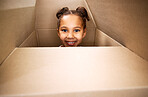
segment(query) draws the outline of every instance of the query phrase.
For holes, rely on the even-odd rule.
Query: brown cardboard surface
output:
[[[36,32],[35,31],[31,33],[30,36],[18,47],[37,47],[38,46],[37,43],[37,39]]]
[[[29,95],[24,94],[18,95],[0,96],[1,97],[147,97],[148,95],[147,90],[148,92],[148,88],[144,88],[144,87],[142,88],[135,88],[121,89],[117,89],[105,90],[93,91],[81,92],[65,93],[61,93],[53,94],[47,93],[41,94],[43,93],[38,94],[40,93],[28,94]]]
[[[114,97],[116,97],[112,95],[120,95],[117,97],[134,97],[135,93],[141,97],[146,97],[148,94],[146,91],[148,90],[148,61],[144,60],[129,50],[123,47],[69,47],[65,48],[61,47],[53,47],[49,48],[17,48],[11,56],[4,62],[0,68],[0,95],[20,95],[26,97],[25,95],[31,95],[34,97],[37,95],[36,97],[52,97],[82,97],[83,94],[87,96],[91,95],[91,97],[96,97],[99,95],[105,95],[101,97],[108,97],[106,93],[108,93]],[[128,93],[126,94],[123,93]]]
[[[0,10],[4,10],[13,9],[23,8],[27,7],[31,7],[35,5],[36,1],[37,0],[10,0],[12,1],[8,0],[0,0]]]
[[[0,0],[0,65],[6,57],[13,51],[15,47],[19,47],[22,42],[35,30],[35,11],[34,13],[35,5],[35,0]]]
[[[57,30],[55,29],[40,29],[36,30],[38,34],[38,38],[39,46],[43,47],[47,46],[46,47],[52,46],[50,47],[54,46],[57,47],[61,45],[61,42],[59,36],[58,38]]]
[[[141,0],[102,0],[86,0],[93,15],[97,25],[97,28],[104,32],[111,37],[119,42],[123,45],[130,49],[132,51],[139,55],[145,59],[148,60],[148,27],[147,29],[148,21],[148,5],[147,7],[148,1],[146,0],[143,1]]]
[[[97,29],[96,32],[95,41],[95,45],[98,46],[122,46],[122,45],[107,35],[101,31]]]

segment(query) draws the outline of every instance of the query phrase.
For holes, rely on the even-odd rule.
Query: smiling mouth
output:
[[[77,41],[66,41],[66,43],[70,46],[74,46],[76,42]]]

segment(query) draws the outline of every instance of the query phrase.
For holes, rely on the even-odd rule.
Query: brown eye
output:
[[[79,29],[75,29],[74,32],[80,32],[80,30]]]
[[[67,30],[65,29],[60,30],[63,32],[67,32]]]

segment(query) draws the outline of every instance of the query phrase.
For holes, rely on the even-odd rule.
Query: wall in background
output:
[[[93,0],[93,3],[92,0],[86,0],[94,17],[95,21],[97,25],[97,28],[104,32],[108,35],[122,44],[131,50],[145,59],[148,60],[148,26],[148,5],[147,7],[148,1],[146,0],[143,1],[139,0]]]
[[[23,42],[35,29],[34,26],[35,28],[35,4],[36,0],[0,0],[0,65],[6,57],[13,51],[15,47],[19,47]]]

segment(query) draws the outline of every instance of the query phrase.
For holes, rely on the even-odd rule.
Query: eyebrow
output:
[[[62,26],[61,28],[68,28],[66,26]]]
[[[76,27],[73,28],[82,28],[78,26]]]
[[[60,28],[67,28],[69,27],[63,26]],[[78,26],[75,26],[77,27],[73,27],[76,28],[82,28]]]

